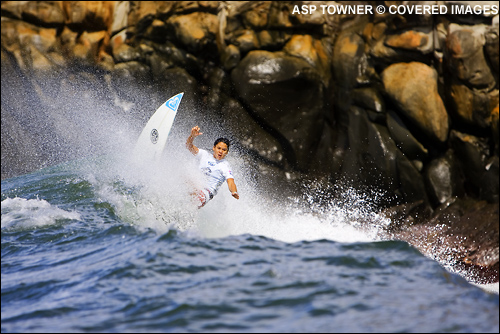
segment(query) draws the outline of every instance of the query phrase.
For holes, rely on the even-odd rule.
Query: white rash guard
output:
[[[228,179],[232,178],[234,179],[230,165],[225,159],[219,160],[215,159],[213,155],[207,151],[200,148],[197,157],[199,160],[199,167],[201,171],[205,174],[207,178],[207,182],[205,185],[206,190],[208,190],[208,194],[207,201],[212,198],[216,195],[221,185]]]

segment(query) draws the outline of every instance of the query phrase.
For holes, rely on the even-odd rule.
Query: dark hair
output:
[[[219,143],[221,142],[226,144],[229,152],[230,143],[229,139],[222,137],[217,139],[216,139],[214,143],[214,147]]]

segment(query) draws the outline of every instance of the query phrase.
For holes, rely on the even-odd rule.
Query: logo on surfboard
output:
[[[158,129],[152,129],[151,133],[150,134],[150,139],[153,144],[156,144],[158,142],[159,134],[157,130]]]
[[[178,95],[170,99],[166,102],[166,106],[173,110],[174,111],[176,111],[180,103],[181,99]]]

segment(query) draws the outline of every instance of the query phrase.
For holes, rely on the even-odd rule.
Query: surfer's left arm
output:
[[[228,187],[231,194],[234,198],[239,199],[239,194],[238,194],[236,185],[234,181],[234,178],[228,178],[227,181]]]

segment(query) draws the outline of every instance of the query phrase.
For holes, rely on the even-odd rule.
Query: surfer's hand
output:
[[[239,199],[239,195],[238,192],[232,192],[231,194],[234,198]]]
[[[191,135],[192,137],[196,137],[202,134],[200,131],[200,130],[199,126],[196,126],[191,129]]]

